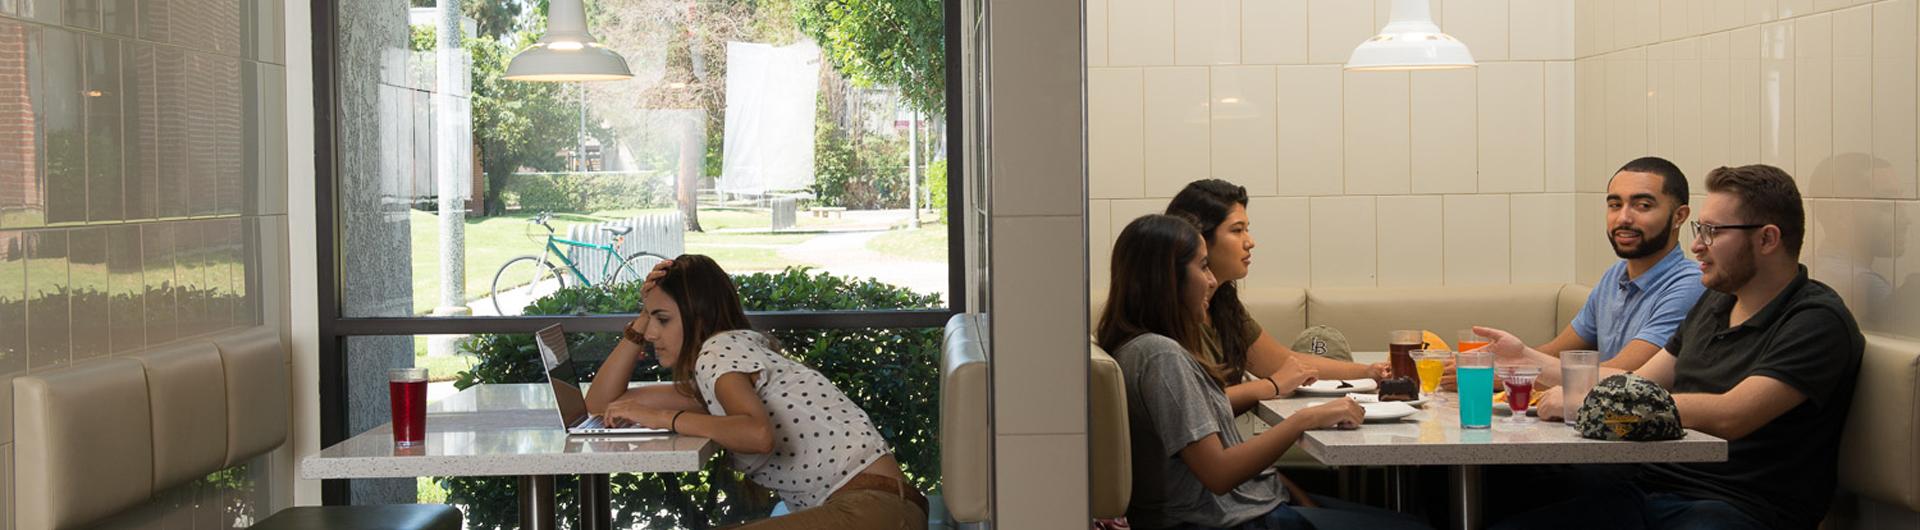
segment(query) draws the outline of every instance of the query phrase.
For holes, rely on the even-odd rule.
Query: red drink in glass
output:
[[[424,441],[428,375],[425,368],[410,368],[389,370],[390,411],[392,420],[392,430],[396,446],[409,447],[420,444]]]
[[[1524,382],[1510,381],[1505,385],[1508,391],[1506,395],[1510,409],[1516,414],[1523,414],[1528,410],[1533,386],[1531,381]]]

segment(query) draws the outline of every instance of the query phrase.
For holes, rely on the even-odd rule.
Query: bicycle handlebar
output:
[[[555,229],[548,223],[552,216],[551,212],[541,212],[534,218],[528,221],[529,223],[536,224],[546,228],[551,232],[555,232]]]

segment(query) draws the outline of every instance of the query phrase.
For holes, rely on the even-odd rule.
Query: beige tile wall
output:
[[[1864,329],[1913,337],[1920,327],[1920,260],[1908,250],[1919,236],[1911,227],[1920,216],[1920,134],[1919,41],[1920,13],[1915,0],[1631,0],[1580,0],[1575,5],[1577,175],[1575,233],[1602,231],[1598,203],[1607,169],[1632,153],[1653,153],[1675,160],[1688,174],[1699,202],[1708,169],[1724,165],[1770,163],[1793,173],[1807,199],[1809,239],[1801,255],[1816,277],[1843,293]],[[1592,244],[1577,242],[1575,277],[1590,282],[1615,258],[1597,238]]]
[[[1070,528],[1088,524],[1086,298],[1075,286],[1086,284],[1086,225],[1087,167],[1077,155],[1085,145],[1133,146],[1131,158],[1098,162],[1105,172],[1123,176],[1096,186],[1125,191],[1144,189],[1144,157],[1138,152],[1149,120],[1196,121],[1203,136],[1208,126],[1208,117],[1158,115],[1136,104],[1149,89],[1205,100],[1209,95],[1204,79],[1197,86],[1179,72],[1150,72],[1139,69],[1099,72],[1098,88],[1086,89],[1081,36],[1082,4],[1076,0],[1030,0],[994,3],[991,10],[988,113],[990,163],[982,168],[989,182],[989,240],[988,350],[993,372],[995,526],[1005,528]],[[1083,127],[1085,104],[1126,112],[1113,116],[1132,125],[1117,134],[1093,133]],[[1111,54],[1160,53],[1159,64],[1174,65],[1171,42],[1144,49],[1128,38],[1109,42]],[[1193,61],[1229,51],[1203,38],[1185,47]],[[1210,163],[1206,144],[1187,144],[1179,163]],[[1116,30],[1162,24],[1170,17],[1107,21]],[[1170,25],[1151,38],[1172,39]],[[1218,18],[1218,9],[1203,12]]]
[[[1388,0],[1096,0],[1088,2],[1089,281],[1092,289],[1106,290],[1112,237],[1136,216],[1162,210],[1169,198],[1191,179],[1229,179],[1250,189],[1257,247],[1250,286],[1398,286],[1570,281],[1574,277],[1573,228],[1577,123],[1575,49],[1574,0],[1433,0],[1434,14],[1445,30],[1467,42],[1482,66],[1475,70],[1405,73],[1348,73],[1341,68],[1355,45],[1374,34],[1389,16]]]

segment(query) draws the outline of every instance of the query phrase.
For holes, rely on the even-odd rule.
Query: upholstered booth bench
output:
[[[89,361],[66,368],[16,378],[13,385],[15,425],[15,529],[36,530],[91,527],[148,501],[159,493],[274,450],[286,441],[290,405],[287,346],[275,328],[259,328],[201,340],[191,340],[142,354]],[[259,521],[251,528],[272,529],[326,528],[459,530],[461,517],[457,509],[442,505],[292,507]]]
[[[1574,284],[1401,288],[1287,288],[1243,289],[1241,298],[1254,318],[1271,334],[1285,343],[1309,326],[1326,325],[1342,331],[1355,351],[1386,351],[1388,332],[1397,329],[1428,329],[1449,337],[1452,331],[1475,325],[1492,325],[1512,332],[1530,344],[1547,342],[1569,323],[1583,305],[1590,288]],[[1911,512],[1894,516],[1905,521],[1920,520],[1920,342],[1870,333],[1839,460],[1841,496],[1871,499],[1890,509]],[[1093,292],[1091,313],[1096,321],[1105,293]],[[1841,523],[1839,515],[1852,509],[1839,502],[1828,523]],[[1089,404],[1096,412],[1103,407],[1097,401]],[[1093,358],[1104,356],[1094,347]]]

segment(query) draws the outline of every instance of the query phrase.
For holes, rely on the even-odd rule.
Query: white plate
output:
[[[1393,402],[1379,403],[1359,403],[1363,407],[1364,421],[1385,421],[1402,419],[1417,413],[1418,409],[1403,402]],[[1318,406],[1325,402],[1313,402],[1308,406]]]
[[[1357,402],[1364,404],[1371,403],[1387,403],[1379,401],[1377,394],[1362,394],[1356,393],[1349,396]],[[1398,403],[1404,403],[1410,406],[1417,407],[1425,404],[1428,400],[1428,396],[1424,395],[1420,398],[1415,400],[1405,401],[1401,401]]]
[[[1298,387],[1297,391],[1304,394],[1315,395],[1341,395],[1358,392],[1373,392],[1377,390],[1377,383],[1371,379],[1351,379],[1349,380],[1318,380],[1311,384]],[[1342,387],[1343,382],[1346,386]]]

